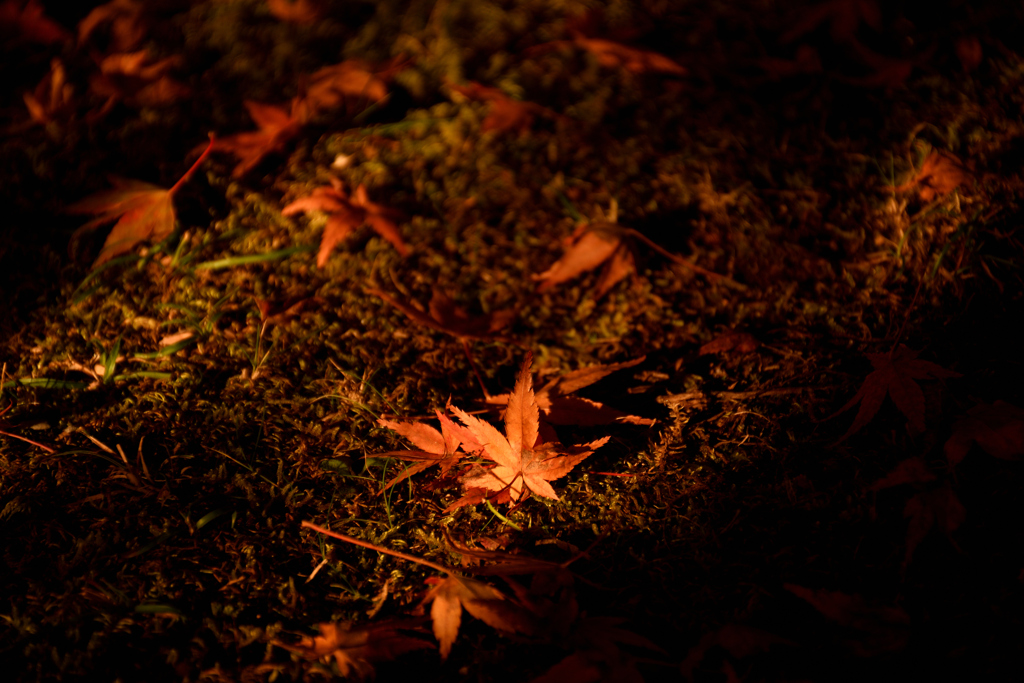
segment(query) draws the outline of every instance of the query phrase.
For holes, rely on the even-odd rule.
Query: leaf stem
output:
[[[215,142],[215,136],[212,132],[210,135],[210,141],[206,149],[185,173],[168,191],[171,196],[178,190],[180,186],[187,182],[200,165],[206,158],[212,150]]]
[[[484,498],[484,501],[491,512],[497,517],[505,523],[518,531],[522,531],[521,527],[504,516],[495,508],[489,499]]]

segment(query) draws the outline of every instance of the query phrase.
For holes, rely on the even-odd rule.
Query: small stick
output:
[[[302,521],[300,527],[311,529],[319,533],[359,546],[408,561],[426,566],[445,573],[449,575],[453,575],[453,570],[440,564],[397,551],[392,550],[366,541],[332,531],[308,521]]]

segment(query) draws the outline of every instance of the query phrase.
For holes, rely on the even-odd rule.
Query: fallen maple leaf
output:
[[[729,623],[714,631],[705,634],[696,645],[691,648],[680,666],[681,673],[689,681],[693,680],[696,669],[711,648],[719,646],[734,658],[743,659],[764,652],[777,645],[796,645],[794,642],[761,629],[737,623]]]
[[[438,410],[436,414],[441,426],[441,432],[428,425],[416,422],[397,422],[381,419],[377,423],[396,432],[415,445],[418,450],[394,451],[376,454],[372,457],[391,457],[416,462],[382,487],[387,489],[413,475],[434,465],[439,465],[443,477],[459,460],[464,454],[478,451],[481,447],[472,434],[465,428],[459,425]]]
[[[400,311],[413,321],[424,326],[446,333],[461,339],[481,339],[486,340],[498,338],[497,332],[507,326],[516,315],[515,310],[505,310],[492,312],[482,316],[470,316],[439,288],[434,288],[427,313],[412,305],[407,304],[376,288],[366,288],[366,293],[376,296]]]
[[[268,10],[277,18],[283,21],[298,24],[312,24],[323,18],[325,9],[321,0],[267,0]]]
[[[751,334],[729,330],[702,346],[698,349],[698,355],[721,354],[732,352],[738,354],[744,354],[753,352],[759,347],[759,343]]]
[[[806,601],[826,618],[840,626],[856,632],[852,637],[844,639],[844,643],[854,654],[864,657],[899,651],[906,647],[910,632],[910,616],[900,607],[878,606],[869,605],[861,595],[849,595],[841,592],[822,589],[815,590],[787,583],[782,587]]]
[[[55,123],[57,119],[70,116],[72,109],[73,86],[66,82],[66,74],[62,62],[54,57],[51,61],[51,69],[38,84],[32,93],[24,93],[23,99],[33,122],[46,126]]]
[[[119,53],[106,56],[100,62],[100,72],[90,77],[90,87],[93,92],[108,99],[103,109],[107,111],[118,99],[137,107],[152,107],[164,105],[189,95],[191,91],[187,86],[171,78],[166,72],[180,65],[181,57],[174,56],[152,62],[149,55],[145,50],[131,53]]]
[[[467,85],[448,84],[452,90],[470,99],[490,103],[488,113],[481,125],[481,131],[486,132],[493,131],[499,134],[514,130],[522,134],[531,127],[535,116],[539,115],[551,118],[559,118],[558,114],[545,107],[535,103],[512,99],[499,89],[485,86],[475,82],[471,82]]]
[[[882,14],[876,0],[828,0],[803,10],[803,16],[787,31],[778,39],[782,43],[788,43],[814,30],[822,23],[828,23],[831,39],[838,44],[846,44],[856,41],[855,32],[862,21],[876,31],[882,30]]]
[[[923,393],[915,380],[959,377],[959,373],[947,370],[934,363],[917,359],[918,353],[900,344],[892,353],[865,354],[874,368],[852,399],[831,417],[841,414],[859,402],[860,407],[853,423],[837,443],[844,441],[865,426],[879,410],[887,393],[899,409],[907,418],[912,428],[919,433],[925,430],[925,402]]]
[[[957,421],[954,426],[953,433],[944,446],[944,451],[950,465],[955,466],[966,456],[972,443],[977,443],[984,451],[997,458],[1007,460],[1016,460],[1024,457],[1024,410],[998,399],[994,404],[979,404],[968,410],[968,416]]]
[[[895,188],[894,192],[902,192],[916,189],[921,200],[925,202],[929,202],[938,197],[948,194],[969,180],[971,176],[961,161],[955,156],[950,153],[933,149],[925,159],[921,167],[910,180]]]
[[[301,100],[295,97],[291,103],[291,110],[287,111],[279,107],[247,100],[244,104],[260,130],[240,133],[216,140],[213,151],[228,152],[237,157],[239,161],[231,175],[238,178],[254,168],[267,154],[281,150],[286,143],[297,135],[304,121],[301,115]]]
[[[549,482],[564,476],[576,465],[609,441],[607,437],[560,452],[565,447],[552,443],[538,444],[539,424],[539,409],[533,389],[531,369],[532,355],[527,354],[505,411],[505,435],[501,434],[494,426],[455,407],[450,408],[482,445],[482,455],[497,464],[491,468],[476,468],[461,479],[467,494],[448,509],[481,500],[486,491],[498,492],[495,500],[517,502],[531,493],[558,501],[557,495]]]
[[[6,0],[0,4],[0,26],[5,34],[12,33],[20,40],[36,43],[51,44],[66,40],[71,36],[64,27],[45,16],[43,6],[36,0],[29,0],[25,2],[18,0]],[[10,49],[11,45],[5,45],[4,48]]]
[[[359,102],[380,103],[388,96],[386,79],[404,64],[402,57],[397,57],[379,69],[374,69],[370,63],[360,59],[350,59],[337,64],[321,68],[310,76],[304,98],[305,103],[312,116],[322,110],[329,110],[344,105],[350,113]]]
[[[542,292],[605,264],[605,267],[595,287],[595,298],[600,298],[616,284],[635,270],[634,257],[623,241],[624,232],[622,227],[613,222],[597,221],[599,222],[580,224],[569,239],[569,244],[563,256],[542,273],[535,275],[534,279],[540,282],[536,291]]]
[[[568,425],[591,426],[622,422],[643,425],[653,425],[655,420],[629,415],[595,401],[570,395],[576,391],[597,382],[613,372],[631,367],[643,362],[646,357],[641,357],[636,359],[619,363],[603,365],[594,365],[576,370],[550,380],[540,389],[535,392],[535,399],[545,422],[557,425]],[[505,406],[509,401],[509,393],[487,397],[486,402],[492,405]]]
[[[161,241],[173,232],[176,218],[173,203],[173,195],[185,183],[204,160],[215,143],[212,139],[207,148],[191,167],[169,190],[137,180],[111,179],[116,188],[85,198],[67,208],[71,213],[102,214],[77,229],[72,239],[77,240],[80,235],[112,221],[117,221],[107,237],[102,249],[92,266],[94,268],[119,255],[129,251],[142,241]]]
[[[904,516],[909,520],[905,543],[906,548],[903,564],[904,571],[909,564],[916,549],[932,528],[937,528],[956,546],[952,539],[952,534],[963,522],[966,516],[965,509],[948,482],[940,487],[917,494],[908,500],[904,509]]]
[[[445,578],[435,577],[428,578],[426,582],[433,586],[423,597],[419,608],[432,601],[431,614],[434,634],[440,644],[441,659],[446,659],[458,634],[463,609],[494,628],[508,632],[531,633],[535,628],[535,623],[529,611],[512,601],[499,591],[491,586],[471,578],[461,576],[446,566],[329,530],[304,520],[300,526],[334,538],[437,570],[446,574]]]
[[[422,604],[431,603],[431,615],[434,634],[438,641],[442,660],[446,659],[457,636],[463,610],[492,627],[502,631],[528,633],[532,630],[532,624],[526,612],[513,603],[509,602],[504,594],[489,585],[473,579],[450,573],[446,578],[432,577],[425,580],[434,586],[424,596]]]
[[[288,216],[298,213],[320,210],[328,214],[328,218],[317,257],[317,267],[324,267],[333,248],[358,227],[368,224],[380,235],[390,242],[403,257],[408,255],[409,251],[402,238],[396,222],[402,218],[401,213],[370,201],[363,184],[357,188],[354,196],[350,197],[345,193],[341,181],[332,177],[330,187],[318,187],[309,195],[293,201],[282,209],[282,214]]]
[[[901,462],[891,471],[882,478],[874,482],[869,488],[874,492],[908,483],[912,484],[927,483],[935,480],[937,476],[928,466],[924,459],[920,457],[912,457]]]
[[[78,43],[83,44],[98,27],[104,24],[110,24],[110,49],[115,52],[123,52],[130,51],[140,43],[148,31],[144,18],[145,7],[143,3],[135,0],[113,0],[93,9],[78,25]]]
[[[303,637],[297,644],[288,644],[277,639],[271,640],[274,644],[299,654],[308,659],[317,660],[329,657],[334,659],[342,676],[364,680],[373,678],[375,673],[373,663],[391,660],[404,653],[420,649],[432,648],[431,644],[423,640],[405,635],[398,629],[410,627],[402,622],[390,623],[386,622],[363,626],[356,626],[350,622],[330,622],[317,625],[321,635]]]

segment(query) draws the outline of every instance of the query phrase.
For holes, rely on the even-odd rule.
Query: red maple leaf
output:
[[[73,241],[103,224],[116,221],[93,265],[95,267],[121,254],[129,251],[142,241],[161,241],[173,232],[176,218],[173,202],[173,195],[191,176],[214,146],[215,142],[211,140],[206,150],[183,176],[169,190],[143,181],[112,179],[115,188],[86,198],[68,207],[70,213],[101,214],[79,228],[73,237]]]
[[[243,102],[260,130],[240,133],[216,140],[214,151],[228,152],[240,159],[232,173],[233,177],[240,177],[252,169],[269,153],[281,150],[285,143],[297,135],[304,120],[302,116],[303,104],[299,98],[293,98],[289,112],[277,106],[251,101]]]
[[[364,186],[360,184],[353,197],[345,193],[342,182],[336,178],[331,178],[331,187],[318,187],[309,195],[293,201],[282,209],[282,214],[288,216],[298,213],[320,210],[328,214],[328,218],[317,257],[317,266],[323,268],[335,246],[361,225],[368,225],[393,245],[400,255],[407,256],[409,251],[401,236],[397,223],[401,218],[400,212],[370,201]]]
[[[998,399],[992,404],[979,404],[968,411],[968,416],[957,421],[954,426],[953,433],[945,445],[944,451],[950,465],[955,466],[967,455],[972,443],[977,443],[984,451],[997,458],[1008,460],[1017,460],[1024,456],[1024,410]]]
[[[859,402],[860,407],[853,423],[837,443],[844,441],[865,426],[879,410],[887,393],[915,431],[922,432],[925,428],[925,403],[924,394],[915,380],[959,377],[959,373],[947,370],[934,363],[917,359],[918,352],[901,345],[894,352],[883,354],[865,354],[874,368],[853,398],[836,413],[833,417],[851,408]]]

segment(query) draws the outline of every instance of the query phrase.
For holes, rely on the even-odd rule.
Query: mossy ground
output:
[[[20,45],[8,51],[3,72],[31,89],[59,52],[79,93],[77,115],[49,128],[23,127],[2,139],[5,217],[0,232],[0,358],[6,365],[0,429],[52,447],[52,451],[0,434],[0,531],[3,547],[0,655],[20,679],[230,680],[329,675],[330,667],[303,659],[269,642],[335,620],[363,621],[384,589],[388,595],[375,619],[410,614],[431,571],[299,530],[303,519],[438,562],[456,564],[443,535],[468,541],[507,534],[507,550],[561,562],[601,539],[574,567],[581,610],[615,618],[665,649],[639,666],[648,680],[672,680],[689,649],[725,623],[759,627],[788,642],[748,657],[711,650],[696,672],[699,679],[788,680],[975,677],[1016,659],[1024,611],[1021,467],[974,450],[956,471],[944,471],[942,449],[955,420],[978,401],[1021,401],[1020,340],[1010,331],[1021,315],[1020,158],[1024,73],[1017,15],[959,6],[886,8],[878,50],[929,46],[909,79],[888,89],[861,87],[824,24],[805,38],[825,55],[825,72],[773,79],[758,64],[793,51],[774,42],[795,16],[771,3],[614,2],[606,6],[604,29],[627,27],[690,70],[686,79],[605,67],[586,51],[569,47],[524,57],[531,45],[566,38],[566,18],[586,8],[578,2],[333,2],[331,17],[307,28],[279,22],[258,2],[159,2],[146,47],[159,56],[183,55],[179,77],[194,94],[160,109],[119,106],[90,122],[87,50]],[[419,326],[364,291],[369,284],[424,304],[437,284],[473,313],[517,307],[509,341],[472,342],[471,351],[490,393],[509,390],[526,349],[540,368],[562,371],[646,355],[646,362],[592,386],[587,396],[658,423],[560,431],[567,444],[611,434],[613,440],[556,485],[561,501],[530,500],[510,513],[516,532],[482,506],[442,512],[459,492],[425,473],[382,495],[401,463],[363,457],[405,446],[376,420],[424,418],[449,401],[466,408],[483,397],[459,340]],[[214,159],[176,197],[180,228],[172,238],[91,273],[92,243],[66,254],[77,223],[63,208],[104,186],[107,173],[172,185],[209,131],[227,134],[251,128],[241,101],[285,102],[300,90],[300,75],[351,57],[382,61],[401,52],[413,57],[382,107],[321,117],[288,147],[236,181],[228,156]],[[533,277],[557,259],[578,215],[599,219],[616,203],[619,220],[665,248],[746,285],[740,290],[706,279],[638,244],[638,273],[595,301],[593,273],[538,295]],[[890,402],[862,432],[837,445],[853,414],[831,418],[871,371],[864,352],[886,352],[899,341],[963,377],[925,382],[928,430],[914,435]],[[452,656],[444,665],[429,650],[378,667],[385,681],[412,662],[423,680],[530,680],[568,654],[556,646],[505,637],[466,617]],[[406,215],[407,259],[366,229],[347,241],[322,269],[313,265],[323,220],[280,215],[282,205],[326,182],[333,173]],[[904,567],[906,486],[874,493],[868,488],[901,460],[923,455],[964,504],[967,519],[949,538],[933,530]],[[446,96],[443,82],[483,81],[568,116],[572,125],[541,118],[525,135],[480,132],[488,105]],[[845,592],[906,611],[910,625],[843,626],[825,620],[783,584]],[[931,203],[895,190],[935,147],[971,164],[970,181]],[[698,348],[730,328],[750,333],[762,344],[752,352],[699,355]],[[952,47],[964,35],[979,36],[985,60],[966,74]],[[300,314],[264,327],[256,300],[277,308],[316,297]],[[160,339],[177,331],[195,334],[177,353],[161,353]],[[16,91],[2,103],[14,128],[27,118]],[[854,654],[869,639],[900,645]],[[112,369],[99,381],[85,372],[99,363]],[[341,172],[330,167],[340,153],[353,159]],[[237,257],[277,254],[248,264]]]

